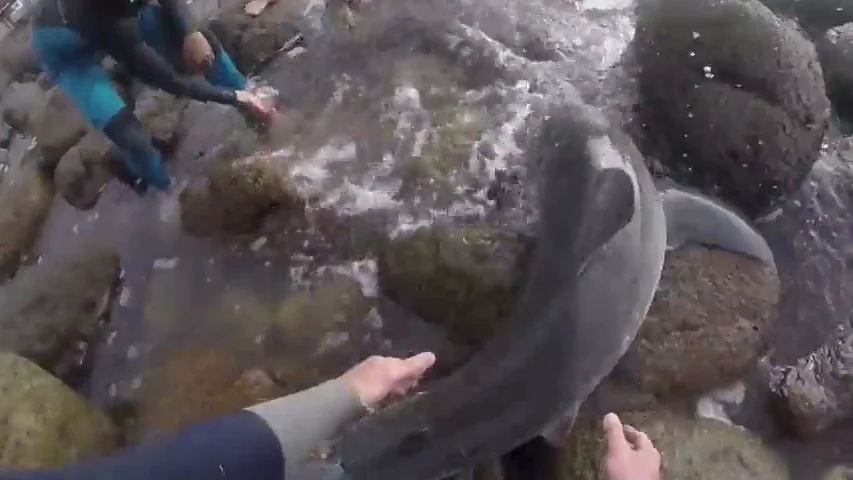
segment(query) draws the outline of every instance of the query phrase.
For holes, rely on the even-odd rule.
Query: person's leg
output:
[[[117,177],[132,186],[137,193],[144,194],[149,184],[164,191],[171,187],[171,179],[165,170],[161,156],[152,146],[149,136],[141,124],[127,107],[111,83],[109,76],[100,64],[100,56],[74,31],[65,27],[37,27],[33,31],[33,43],[42,60],[45,69],[52,78],[74,102],[78,109],[91,125],[103,131],[107,136],[122,152],[122,165],[118,166]]]
[[[162,56],[167,59],[180,71],[184,70],[182,57],[183,39],[172,30],[169,21],[161,7],[154,5],[144,7],[140,16],[140,30],[145,42]],[[210,69],[206,72],[205,77],[208,81],[215,85],[237,89],[244,89],[247,85],[247,79],[238,69],[213,33],[204,27],[201,31],[209,42],[214,51],[215,59]]]

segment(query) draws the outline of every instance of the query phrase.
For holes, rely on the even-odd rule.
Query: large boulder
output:
[[[689,247],[667,253],[660,283],[649,311],[635,341],[619,365],[632,374],[643,389],[662,398],[698,394],[722,387],[749,375],[757,365],[766,343],[779,298],[779,281],[774,267],[741,255],[702,247]]]
[[[69,204],[80,210],[88,210],[94,207],[105,189],[107,184],[113,177],[114,166],[120,161],[120,154],[100,132],[91,131],[63,155],[54,172],[53,176],[56,189]]]
[[[0,98],[0,113],[2,113],[2,120],[16,130],[22,133],[28,132],[32,122],[31,118],[43,110],[47,106],[48,95],[37,82],[27,82],[25,83],[13,83],[5,90]]]
[[[15,273],[23,258],[30,252],[47,217],[54,197],[54,187],[52,182],[42,174],[39,157],[34,148],[25,152],[19,162],[11,165],[9,170],[3,177],[3,183],[0,187],[0,277],[8,277]]]
[[[526,249],[524,243],[514,237],[496,232],[487,227],[475,227],[459,229],[433,227],[419,229],[391,240],[381,251],[378,262],[380,286],[384,294],[429,322],[444,327],[455,341],[472,346],[479,346],[491,338],[493,334],[513,313],[520,290]]]
[[[11,353],[0,353],[0,447],[0,466],[26,469],[53,468],[103,455],[115,448],[119,439],[117,430],[108,418],[94,406],[50,374],[28,360]]]
[[[41,65],[39,57],[32,45],[32,30],[30,26],[24,25],[17,28],[0,42],[0,70],[6,71],[14,81],[24,81],[32,79],[41,72]]]
[[[67,151],[86,135],[88,127],[86,122],[71,99],[60,88],[56,88],[51,91],[45,108],[32,114],[29,132],[38,139],[37,149],[42,158],[42,165],[45,171],[51,174]]]
[[[209,22],[208,26],[232,57],[240,71],[246,74],[256,73],[258,69],[271,59],[299,33],[295,26],[302,16],[303,9],[309,4],[305,1],[296,1],[292,2],[277,2],[266,9],[262,15],[252,16],[247,15],[242,4],[221,11]]]
[[[826,85],[827,93],[838,116],[848,123],[844,129],[849,129],[849,122],[853,121],[853,22],[831,30],[816,39],[816,44]]]
[[[784,366],[777,365],[768,368],[766,374],[771,392],[774,394],[781,421],[802,437],[806,437],[814,435],[830,427],[837,421],[850,418],[853,407],[853,385],[850,380],[850,372],[853,367],[853,334],[841,327],[836,335],[814,352],[792,365]]]
[[[66,256],[47,257],[37,264],[23,269],[12,281],[0,288],[0,351],[14,352],[38,364],[43,368],[61,377],[74,372],[81,363],[81,356],[98,336],[102,322],[108,312],[113,291],[120,275],[119,257],[111,250],[99,246],[80,250]]]
[[[243,158],[213,161],[205,175],[192,181],[180,195],[181,221],[184,232],[199,236],[221,234],[243,234],[255,232],[267,216],[276,213],[300,215],[304,208],[304,200],[291,183],[285,159],[270,155],[257,155]]]
[[[819,155],[829,116],[829,103],[814,46],[797,28],[793,21],[779,19],[757,0],[650,0],[639,7],[637,31],[633,44],[638,68],[639,103],[637,119],[642,126],[640,147],[661,161],[664,174],[722,199],[754,217],[765,212],[801,184]]]
[[[695,419],[676,411],[660,408],[653,411],[626,413],[619,416],[624,422],[646,433],[663,456],[662,480],[786,480],[790,478],[785,461],[771,450],[757,437],[742,429],[713,420]],[[605,445],[599,419],[595,418],[582,423],[574,429],[564,449],[563,479],[605,480],[603,460]]]
[[[853,22],[853,11],[846,0],[761,0],[764,4],[778,14],[796,19],[801,26],[810,33],[819,35],[834,27],[848,23]]]
[[[828,152],[816,165],[801,188],[788,199],[781,210],[758,222],[757,226],[771,247],[779,274],[782,294],[779,305],[779,315],[772,335],[773,363],[792,364],[820,347],[837,326],[849,324],[850,313],[853,309],[853,276],[849,267],[853,258],[853,231],[849,227],[849,217],[853,204],[853,139],[846,139],[837,143],[832,142]]]

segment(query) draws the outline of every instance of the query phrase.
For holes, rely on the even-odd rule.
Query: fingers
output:
[[[604,417],[602,424],[607,442],[608,454],[623,451],[631,448],[627,441],[622,423],[616,414],[610,413]]]
[[[635,450],[640,450],[653,447],[653,445],[647,434],[636,429],[629,425],[623,425],[623,429],[626,440]]]
[[[393,369],[393,377],[392,382],[395,392],[401,394],[414,386],[427,370],[433,366],[436,360],[435,355],[431,352],[424,352],[399,361],[396,368]]]

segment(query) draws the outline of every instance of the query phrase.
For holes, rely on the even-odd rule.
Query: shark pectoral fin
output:
[[[579,258],[586,259],[595,251],[607,243],[614,235],[625,227],[633,218],[636,207],[635,200],[636,196],[635,185],[627,171],[620,169],[612,168],[601,171],[595,180],[594,189],[591,194],[589,213],[582,226],[578,246]]]
[[[668,248],[678,248],[691,243],[718,247],[728,251],[750,256],[771,265],[774,261],[772,252],[761,234],[756,231],[748,221],[718,201],[699,193],[668,184],[661,192],[662,203],[666,218]]]

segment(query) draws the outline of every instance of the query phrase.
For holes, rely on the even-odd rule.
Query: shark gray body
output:
[[[369,416],[346,431],[332,446],[324,461],[338,472],[333,478],[384,480],[439,480],[506,453],[540,435],[553,444],[567,433],[582,403],[628,349],[649,309],[661,275],[667,244],[667,228],[675,229],[681,243],[720,229],[743,227],[738,216],[716,214],[702,227],[680,215],[709,209],[715,212],[707,198],[673,188],[660,193],[632,141],[594,112],[576,105],[555,112],[544,122],[536,155],[542,172],[541,210],[537,244],[516,318],[461,369],[423,393]],[[763,255],[762,251],[738,242],[750,235],[717,235],[727,243]],[[666,220],[664,205],[672,207],[674,217]]]

